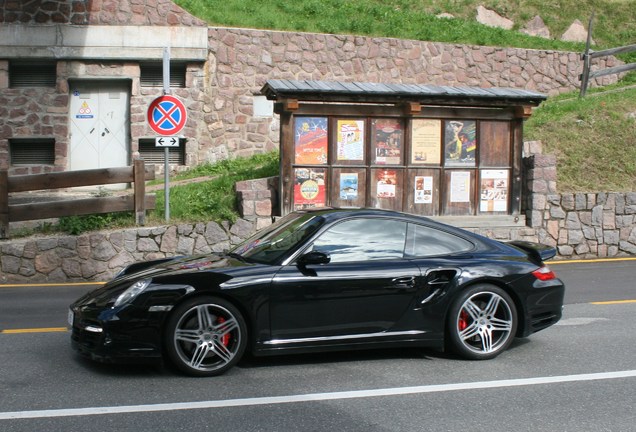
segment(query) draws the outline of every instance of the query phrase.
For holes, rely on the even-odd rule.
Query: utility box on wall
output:
[[[429,216],[517,216],[521,214],[523,120],[531,114],[531,109],[546,99],[545,95],[531,91],[499,88],[446,87],[419,85],[269,80],[261,91],[274,102],[281,121],[281,160],[280,211],[282,215],[298,209],[321,207],[370,207],[388,209]]]

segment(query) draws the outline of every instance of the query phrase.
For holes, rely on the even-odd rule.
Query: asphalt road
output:
[[[553,268],[566,283],[566,308],[560,324],[514,343],[508,351],[492,361],[466,362],[440,352],[411,349],[247,359],[222,377],[200,379],[184,377],[159,366],[112,366],[96,364],[74,355],[69,345],[69,335],[65,330],[67,305],[93,286],[0,286],[0,431],[72,431],[83,430],[116,431],[402,431],[636,431],[636,332],[632,332],[636,309],[636,260],[554,264]]]

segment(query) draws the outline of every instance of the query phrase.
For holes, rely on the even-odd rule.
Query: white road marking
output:
[[[607,318],[581,317],[576,318],[562,319],[554,325],[559,326],[571,326],[586,325],[601,321],[611,321]]]
[[[61,409],[6,412],[0,412],[0,420],[46,418],[96,415],[169,411],[199,409],[213,409],[222,408],[322,401],[361,398],[394,396],[468,390],[525,386],[627,378],[636,378],[636,370],[621,371],[573,375],[476,382],[406,387],[353,391],[265,397],[192,402],[121,406]]]

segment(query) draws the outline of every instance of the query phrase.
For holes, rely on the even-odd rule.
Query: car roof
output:
[[[348,208],[325,207],[321,208],[316,208],[300,210],[295,211],[295,213],[314,214],[323,217],[326,223],[331,223],[339,220],[353,217],[366,216],[396,218],[408,222],[422,224],[469,239],[474,243],[479,244],[483,247],[487,245],[492,248],[498,249],[507,248],[500,242],[469,231],[440,222],[434,220],[424,216],[406,213],[392,210],[372,208]]]

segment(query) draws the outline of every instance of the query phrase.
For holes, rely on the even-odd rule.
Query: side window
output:
[[[470,242],[464,239],[449,233],[425,226],[414,224],[409,225],[405,255],[409,257],[421,257],[434,256],[468,251],[473,249],[474,245]]]
[[[342,222],[330,228],[314,241],[312,250],[324,252],[330,254],[332,262],[345,262],[403,258],[407,226],[406,222],[375,218],[359,218]]]

